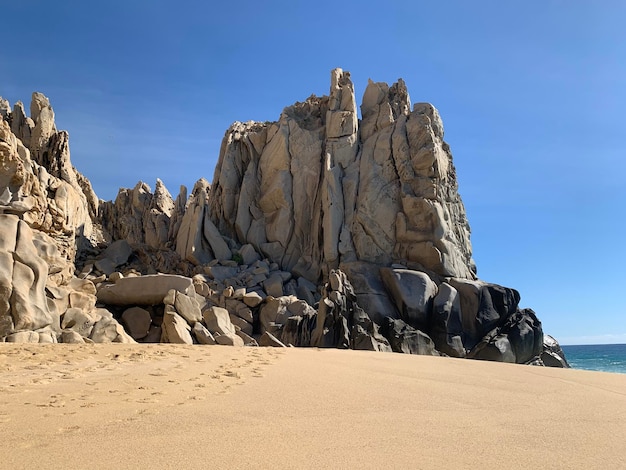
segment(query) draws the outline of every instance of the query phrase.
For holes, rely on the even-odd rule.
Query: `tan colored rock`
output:
[[[209,308],[203,312],[204,321],[209,331],[214,334],[218,333],[221,335],[235,335],[236,330],[230,319],[229,311],[223,308],[214,306]]]
[[[246,292],[242,300],[248,306],[253,308],[259,305],[263,300],[263,298],[256,292],[252,291],[250,292]]]
[[[208,193],[211,185],[205,180],[201,179],[195,185],[188,203],[178,231],[176,242],[176,249],[180,256],[197,265],[205,264],[214,259],[227,260],[232,259],[232,253],[220,233],[211,220],[208,211]]]
[[[135,342],[130,335],[127,334],[122,326],[111,316],[103,316],[95,325],[89,338],[96,343],[108,343],[112,342],[127,343],[133,343]]]
[[[72,330],[63,330],[61,333],[61,343],[72,344],[84,344],[85,342],[84,338],[79,332]]]
[[[170,289],[175,289],[176,291],[188,294],[195,291],[193,285],[192,279],[183,276],[159,274],[157,275],[148,275],[136,277],[126,277],[117,281],[115,284],[110,284],[102,286],[97,293],[97,300],[105,304],[116,305],[156,305],[162,303],[164,298]]]
[[[283,281],[281,276],[277,274],[273,274],[263,282],[263,286],[266,293],[274,297],[280,297],[284,295],[283,286]]]
[[[244,341],[241,337],[236,334],[230,334],[226,335],[222,335],[215,337],[217,344],[231,346],[241,347],[245,346]]]
[[[253,326],[245,320],[236,315],[232,314],[230,314],[230,320],[233,325],[248,335],[252,335],[253,331]]]
[[[236,334],[243,340],[244,344],[244,346],[253,347],[258,347],[259,345],[257,341],[252,337],[241,330],[238,330]]]
[[[12,333],[6,337],[6,342],[11,343],[39,343],[39,334],[33,331],[19,331],[21,332]]]
[[[265,347],[288,347],[283,343],[271,333],[266,330],[259,339],[259,345]]]
[[[272,298],[268,298],[260,310],[259,315],[260,326],[261,332],[268,330],[272,324],[284,324],[289,316],[293,315],[288,309],[289,305],[299,301],[298,297],[288,296],[282,296],[284,297]]]
[[[61,327],[65,330],[70,329],[78,333],[83,337],[90,337],[94,326],[101,318],[101,317],[89,313],[81,308],[72,307],[67,309],[62,318]]]
[[[21,330],[36,330],[51,325],[58,325],[58,319],[53,316],[48,307],[48,303],[45,294],[45,289],[48,273],[48,266],[39,256],[33,241],[33,232],[27,224],[14,215],[0,214],[0,337],[7,336],[14,332]]]
[[[193,336],[195,337],[199,344],[208,345],[212,345],[217,344],[213,336],[205,326],[198,322],[199,323],[195,323],[192,329]]]
[[[174,306],[177,313],[187,321],[189,325],[193,325],[198,322],[201,322],[203,318],[202,315],[199,303],[194,297],[188,296],[179,292],[176,294]]]
[[[169,343],[184,344],[193,344],[193,340],[191,336],[191,327],[183,317],[179,315],[174,311],[169,311],[166,309],[163,319],[162,327],[166,333]]]

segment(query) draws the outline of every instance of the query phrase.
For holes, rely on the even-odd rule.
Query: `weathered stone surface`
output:
[[[221,335],[235,335],[236,330],[230,319],[229,311],[220,307],[212,306],[203,312],[204,321],[209,331],[214,334],[218,333]]]
[[[97,292],[97,297],[99,301],[105,304],[116,305],[156,305],[161,303],[170,289],[174,289],[179,292],[186,293],[190,293],[195,291],[193,285],[192,279],[183,276],[159,274],[160,275],[149,275],[134,277],[127,277],[119,280],[114,284],[103,285]]]
[[[378,328],[356,302],[356,295],[344,272],[334,269],[329,275],[329,281],[324,287],[324,296],[320,302],[316,318],[316,325],[311,334],[311,345],[319,347],[329,347],[391,351],[388,340],[378,333]]]
[[[260,331],[262,333],[269,329],[272,324],[277,324],[281,325],[285,323],[288,317],[292,315],[287,308],[291,303],[299,301],[296,297],[290,296],[283,296],[275,298],[269,298],[261,308],[259,313]]]
[[[193,336],[194,336],[199,344],[208,345],[212,345],[217,344],[213,336],[205,326],[198,322],[199,323],[195,323],[192,329]]]
[[[132,248],[125,239],[118,240],[109,245],[102,255],[103,257],[95,262],[95,267],[107,276],[113,273],[118,266],[125,264],[132,253]]]
[[[476,280],[465,210],[457,190],[456,174],[438,111],[428,103],[412,105],[403,80],[391,85],[370,81],[363,96],[359,121],[350,73],[337,68],[331,72],[330,94],[286,107],[276,123],[234,123],[226,132],[212,184],[199,179],[188,200],[184,186],[175,201],[159,179],[154,192],[144,183],[120,191],[115,202],[101,203],[88,182],[71,164],[68,132],[57,130],[49,99],[34,92],[28,118],[22,105],[0,100],[0,340],[53,342],[60,338],[100,342],[133,342],[108,310],[95,308],[96,297],[101,304],[128,306],[165,304],[165,316],[123,313],[123,323],[140,340],[234,344],[254,344],[251,326],[289,344],[434,354],[433,344],[444,354],[494,360],[567,365],[561,351],[545,342],[541,324],[531,310],[518,310],[519,294],[516,290]],[[389,340],[379,333],[379,323]]]
[[[399,269],[381,268],[380,271],[382,279],[403,320],[410,325],[425,331],[428,327],[430,321],[429,314],[432,309],[433,300],[437,293],[437,285],[432,281],[428,275],[422,272],[405,269]]]
[[[401,318],[394,302],[389,297],[381,278],[379,266],[375,264],[361,261],[341,263],[340,269],[345,272],[353,287],[357,298],[357,302],[376,324],[381,324],[386,317]]]
[[[266,347],[286,347],[286,345],[268,331],[265,331],[258,340],[259,346]]]
[[[37,332],[31,331],[20,331],[11,334],[6,337],[6,342],[13,343],[39,343],[39,336]]]
[[[253,314],[251,309],[244,303],[237,300],[231,299],[227,299],[225,303],[227,309],[231,315],[235,315],[249,323],[253,323]]]
[[[88,313],[84,309],[72,307],[67,309],[62,318],[61,324],[61,328],[66,329],[70,329],[85,337],[89,338],[93,330],[94,326],[101,318],[100,316]]]
[[[121,319],[123,324],[130,335],[136,340],[145,338],[148,334],[152,322],[150,313],[145,309],[138,307],[131,307],[123,312]]]
[[[185,293],[177,292],[175,298],[174,306],[178,314],[186,320],[191,325],[202,321],[202,315],[198,301],[193,297],[183,294]]]
[[[428,335],[421,331],[412,327],[400,319],[395,319],[388,318],[381,327],[381,332],[385,338],[387,338],[394,352],[400,352],[408,354],[429,355],[438,355],[434,343]]]
[[[190,333],[191,328],[185,319],[173,311],[169,311],[166,309],[163,319],[162,327],[169,343],[184,344],[193,344],[193,340]]]
[[[329,97],[311,97],[304,102],[285,108],[278,122],[262,124],[253,122],[233,124],[225,135],[211,190],[210,204],[211,218],[221,233],[243,244],[251,244],[286,270],[314,281],[340,263],[360,260],[381,264],[404,260],[418,263],[439,274],[473,279],[475,274],[465,210],[457,191],[456,176],[449,149],[443,140],[443,125],[433,105],[419,103],[411,110],[408,93],[402,80],[391,86],[370,82],[365,92],[361,109],[363,119],[359,125],[353,86],[348,72],[336,68],[332,73]]]
[[[19,330],[34,330],[55,324],[58,329],[58,321],[49,310],[45,294],[45,289],[48,273],[48,266],[39,256],[33,241],[33,232],[27,224],[14,215],[0,214],[0,337],[7,336]]]
[[[230,319],[232,324],[237,327],[246,334],[248,335],[252,335],[253,333],[253,325],[248,322],[244,320],[238,316],[233,314],[230,314]]]
[[[154,248],[166,248],[170,245],[170,222],[175,209],[174,201],[161,180],[157,179],[154,195],[146,183],[140,182],[132,189],[121,188],[114,202],[109,201],[100,206],[99,215],[103,225],[114,239],[127,241],[132,244],[145,244]]]
[[[529,309],[524,309],[516,312],[509,316],[502,324],[491,331],[471,350],[467,357],[475,359],[525,364],[530,362],[534,359],[540,357],[543,351],[543,333],[540,322],[533,311]]]
[[[245,265],[251,265],[256,261],[260,260],[260,256],[251,244],[244,244],[239,250],[238,252],[241,257],[242,263]]]
[[[84,338],[79,332],[72,330],[63,330],[61,333],[61,343],[77,344],[81,344],[85,343]]]
[[[210,219],[207,207],[210,185],[206,180],[202,179],[195,184],[179,228],[176,241],[176,251],[184,258],[198,265],[207,263],[214,259],[226,260],[232,258],[232,253],[218,230]]]
[[[266,293],[274,297],[280,297],[284,295],[283,286],[283,282],[282,277],[278,274],[273,274],[263,282],[263,286]]]
[[[220,335],[215,338],[217,344],[222,345],[241,347],[245,346],[244,341],[241,337],[234,333],[232,334],[224,335]]]
[[[543,351],[540,357],[543,365],[550,367],[569,368],[570,366],[561,347],[556,339],[549,335],[544,334],[543,347]]]
[[[253,308],[254,307],[258,306],[263,300],[263,298],[256,292],[246,292],[242,300],[248,306]]]
[[[430,326],[430,335],[434,342],[437,350],[453,357],[465,357],[466,353],[463,343],[463,331],[460,297],[456,289],[444,282],[438,286],[438,292],[433,301],[433,311]]]
[[[128,343],[133,343],[135,342],[131,336],[127,334],[122,326],[111,316],[103,316],[94,326],[91,334],[89,338],[96,343],[107,343],[111,342]]]

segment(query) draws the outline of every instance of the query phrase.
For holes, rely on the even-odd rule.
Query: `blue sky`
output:
[[[276,120],[283,108],[312,94],[328,94],[330,69],[340,67],[351,72],[359,103],[368,79],[391,83],[402,77],[406,82],[413,102],[430,101],[440,110],[455,160],[461,193],[471,225],[474,254],[481,279],[519,289],[523,306],[535,309],[548,332],[566,344],[626,342],[626,308],[620,292],[625,289],[626,174],[626,29],[626,3],[619,1],[455,1],[231,2],[113,0],[102,2],[32,0],[28,2],[3,2],[3,43],[0,53],[0,94],[12,102],[23,100],[28,107],[32,91],[41,91],[51,99],[59,128],[69,130],[73,164],[91,180],[100,198],[113,199],[119,187],[133,187],[140,179],[153,186],[159,176],[175,197],[181,184],[191,187],[200,176],[211,181],[223,133],[234,120]]]

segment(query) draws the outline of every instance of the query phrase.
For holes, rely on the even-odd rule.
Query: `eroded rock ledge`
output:
[[[242,345],[335,347],[436,355],[561,366],[568,366],[555,340],[545,335],[533,310],[518,308],[520,296],[516,290],[477,280],[469,237],[470,229],[458,190],[455,170],[438,111],[427,102],[412,105],[403,80],[391,85],[370,81],[363,96],[359,120],[353,86],[348,71],[332,70],[330,94],[286,107],[277,122],[235,122],[225,133],[212,184],[201,178],[188,196],[184,186],[175,200],[159,179],[154,190],[141,181],[133,189],[121,189],[115,201],[99,201],[88,180],[71,166],[67,131],[57,131],[48,98],[34,92],[28,118],[20,101],[13,107],[0,98],[0,342],[158,342]]]

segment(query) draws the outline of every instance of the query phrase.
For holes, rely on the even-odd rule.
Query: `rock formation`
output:
[[[362,100],[360,120],[349,72],[333,69],[329,96],[309,98],[284,109],[278,122],[235,122],[225,133],[212,184],[200,178],[189,195],[183,186],[175,201],[159,179],[154,190],[141,181],[132,189],[121,189],[115,201],[99,201],[87,179],[71,166],[68,132],[57,130],[48,98],[34,92],[28,118],[20,101],[12,109],[6,100],[0,100],[0,341],[27,342],[165,342],[209,345],[331,347],[437,355],[556,366],[568,366],[556,340],[544,334],[534,311],[518,308],[520,296],[516,290],[479,281],[472,257],[469,226],[458,190],[455,170],[438,111],[427,102],[412,105],[403,80],[391,85],[369,81]]]

